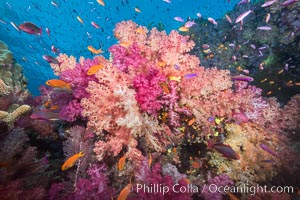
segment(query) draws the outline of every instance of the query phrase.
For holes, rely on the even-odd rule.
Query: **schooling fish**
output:
[[[19,32],[20,32],[20,29],[18,27],[14,22],[10,22],[10,23],[13,27],[14,28]]]
[[[267,1],[263,4],[262,5],[261,7],[266,7],[270,6],[276,2],[278,0],[269,0],[271,1]]]
[[[100,5],[105,6],[105,2],[102,0],[97,0],[97,1]]]
[[[60,62],[55,58],[51,56],[47,55],[43,55],[43,59],[47,61],[49,63],[60,65],[61,65],[62,62]]]
[[[189,30],[190,29],[184,26],[183,26],[178,29],[178,30],[182,32],[188,32]]]
[[[46,83],[46,85],[51,86],[49,87],[60,88],[70,90],[71,90],[71,84],[61,80],[57,79],[51,79],[53,80],[48,80]]]
[[[81,17],[77,16],[77,20],[82,24],[84,24],[83,19],[82,21]]]
[[[72,156],[65,161],[61,168],[62,172],[63,171],[73,166],[74,166],[75,162],[81,157],[85,155],[84,154],[83,152],[79,152],[79,153]]]
[[[188,28],[189,28],[196,24],[194,21],[187,21],[184,26]]]
[[[212,144],[212,148],[213,148],[220,153],[225,157],[230,159],[239,160],[240,158],[240,156],[228,145],[220,143],[214,143],[216,144]]]
[[[104,52],[100,49],[98,49],[98,50],[91,46],[88,46],[87,48],[90,52],[94,54],[99,54]]]
[[[30,22],[26,22],[22,24],[19,27],[19,29],[26,33],[31,34],[41,35],[42,33],[42,28],[37,27],[36,25]]]
[[[276,152],[266,145],[264,144],[260,144],[260,147],[267,152],[276,157],[280,156],[276,153]]]
[[[92,21],[91,23],[93,27],[97,29],[101,27],[96,23]]]
[[[95,65],[91,66],[87,72],[87,75],[93,75],[97,73],[100,69],[104,68],[105,67],[101,64],[97,65]]]
[[[227,21],[231,24],[232,24],[232,19],[226,14],[225,16]]]
[[[273,29],[269,26],[261,26],[256,28],[259,30],[271,30]]]
[[[251,12],[254,12],[251,10],[249,10],[245,12],[238,16],[235,22],[235,23],[239,23],[239,22],[243,21],[244,18],[248,16]]]
[[[121,157],[118,162],[118,169],[119,171],[123,170],[126,162],[126,156],[125,155]]]
[[[134,10],[138,13],[142,12],[141,11],[138,7],[135,7]]]
[[[46,29],[45,29],[48,36],[50,36],[50,29],[46,27]]]
[[[38,111],[33,113],[32,113],[30,117],[31,119],[40,120],[46,120],[53,121],[60,120],[59,113],[50,112],[46,111]]]
[[[59,50],[53,45],[51,46],[51,50],[54,54],[58,54],[59,52]]]
[[[291,5],[292,4],[298,1],[299,0],[287,0],[282,3],[280,4],[283,6]]]
[[[131,191],[132,185],[131,183],[130,183],[126,185],[121,191],[117,199],[118,200],[126,200],[129,195]]]
[[[216,26],[217,26],[217,22],[212,18],[210,17],[209,16],[208,21]]]
[[[181,17],[174,17],[174,20],[181,22],[185,22],[184,21]]]
[[[232,77],[233,80],[240,81],[244,81],[251,82],[255,80],[251,77],[242,75],[240,75]]]
[[[184,78],[187,79],[189,79],[199,76],[195,73],[192,73],[184,75]]]

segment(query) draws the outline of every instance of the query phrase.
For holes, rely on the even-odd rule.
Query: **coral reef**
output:
[[[198,25],[205,22],[199,19],[197,26],[191,28],[190,36],[173,31],[168,34],[155,28],[150,30],[131,21],[123,21],[117,24],[113,32],[118,42],[109,48],[110,59],[100,56],[88,58],[69,56],[61,53],[57,58],[60,64],[50,64],[58,79],[58,84],[48,84],[40,87],[41,96],[31,99],[27,98],[26,82],[19,67],[14,63],[12,55],[4,44],[0,68],[6,76],[0,75],[0,129],[0,146],[0,195],[5,199],[18,199],[21,194],[26,200],[29,193],[39,193],[35,199],[127,199],[223,199],[234,194],[223,192],[213,192],[206,186],[211,185],[223,187],[264,184],[268,185],[279,184],[276,180],[283,181],[288,180],[290,175],[299,173],[298,144],[290,140],[298,137],[300,120],[299,115],[300,101],[299,94],[294,96],[283,107],[275,97],[264,97],[265,92],[258,86],[251,76],[264,69],[255,69],[248,73],[241,71],[262,63],[267,68],[278,61],[272,52],[274,42],[281,33],[281,29],[274,24],[279,8],[284,12],[290,8],[282,7],[277,3],[266,10],[276,16],[268,23],[274,32],[260,32],[255,27],[262,26],[262,20],[257,18],[252,11],[242,24],[232,25],[222,22],[217,26],[224,29],[225,33],[209,25],[203,37],[196,37],[191,34],[198,34]],[[252,199],[274,198],[287,198],[286,194],[256,194]],[[169,191],[151,192],[139,189],[142,184],[150,188],[156,184]],[[236,13],[229,14],[236,18],[248,8],[238,5]],[[253,6],[254,13],[263,13],[260,2]],[[287,20],[296,38],[298,33],[292,21]],[[264,55],[251,57],[250,53],[255,54],[260,53],[266,48],[270,51]],[[295,176],[295,181],[290,185],[297,186],[299,178]],[[248,199],[248,194],[238,193],[244,199]],[[283,174],[288,174],[281,180],[277,177]],[[255,26],[246,26],[255,20]],[[278,42],[289,46],[290,42]],[[234,70],[241,64],[240,70]]]

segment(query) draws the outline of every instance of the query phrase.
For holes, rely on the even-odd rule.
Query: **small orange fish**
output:
[[[275,83],[274,81],[269,81],[270,86],[271,85]]]
[[[77,16],[77,20],[82,24],[84,24],[83,19],[82,21],[81,17]]]
[[[90,52],[94,54],[99,54],[104,52],[100,49],[98,49],[98,50],[91,46],[88,46],[87,48]]]
[[[272,91],[270,91],[266,94],[269,95],[273,94],[272,93]]]
[[[145,35],[146,33],[146,32],[142,27],[138,27],[135,31],[137,33]]]
[[[139,13],[142,11],[137,7],[135,7],[134,10]]]
[[[158,61],[157,64],[157,65],[161,67],[165,67],[166,66],[166,62],[162,61]]]
[[[300,86],[300,82],[297,82],[293,84],[296,86]]]
[[[192,118],[192,119],[188,121],[188,126],[191,126],[196,120],[196,118]]]
[[[152,161],[153,163],[152,155],[153,154],[149,153],[149,157],[148,162],[149,167],[151,167]]]
[[[45,107],[48,108],[51,106],[51,101],[49,100],[47,100],[44,104]]]
[[[61,168],[62,172],[63,171],[73,166],[74,166],[75,162],[81,157],[85,155],[84,154],[83,152],[79,152],[79,153],[72,156],[65,161]]]
[[[53,80],[48,80],[46,83],[46,85],[51,86],[49,87],[60,88],[70,90],[71,90],[71,86],[70,83],[68,83],[64,81],[57,79],[51,79]]]
[[[284,71],[285,70],[281,70],[277,72],[278,75],[283,73]]]
[[[183,26],[178,29],[178,30],[182,32],[188,32],[189,30],[190,29],[184,26]]]
[[[121,157],[118,162],[118,169],[119,171],[123,170],[126,162],[126,156],[125,155]]]
[[[169,80],[173,80],[179,82],[181,81],[181,76],[168,76]]]
[[[235,195],[230,192],[228,192],[227,195],[229,196],[230,200],[239,200],[239,198],[235,196]]]
[[[60,109],[59,108],[59,106],[55,105],[53,105],[48,108],[48,109],[52,111]]]
[[[167,84],[165,83],[161,83],[160,85],[165,93],[168,94],[170,94],[170,91]]]
[[[239,66],[235,69],[238,71],[242,71],[244,69],[240,66]]]
[[[176,155],[177,151],[176,147],[175,146],[173,149],[173,151]]]
[[[191,164],[191,166],[195,169],[200,169],[201,167],[200,163],[195,161],[194,160]]]
[[[87,72],[87,75],[93,75],[97,73],[97,72],[103,68],[105,67],[101,64],[99,65],[95,65],[91,66]]]
[[[131,44],[132,43],[126,42],[120,42],[119,45],[123,47],[128,48]]]
[[[105,2],[102,0],[97,0],[97,1],[100,5],[105,6]]]
[[[167,121],[168,113],[167,112],[163,112],[161,115],[161,118],[159,118],[163,121],[162,122],[166,123]]]
[[[290,87],[293,86],[293,81],[291,80],[287,82],[286,85],[286,86]]]
[[[262,80],[261,79],[261,83],[263,83],[267,81],[269,79],[266,78]]]
[[[129,184],[128,184],[123,188],[118,197],[117,200],[126,200],[130,193],[132,185],[130,182]]]

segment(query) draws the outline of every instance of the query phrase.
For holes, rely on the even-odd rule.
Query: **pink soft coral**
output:
[[[158,112],[162,107],[161,103],[158,100],[161,95],[162,95],[163,91],[160,85],[162,83],[166,82],[166,77],[160,74],[158,70],[150,69],[147,74],[145,74],[137,75],[133,81],[133,85],[137,92],[136,95],[136,99],[137,101],[140,105],[142,110],[145,111],[150,114],[156,116]]]

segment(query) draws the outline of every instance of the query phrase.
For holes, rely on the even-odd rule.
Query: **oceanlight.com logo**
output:
[[[164,195],[168,193],[188,193],[192,194],[199,193],[204,193],[208,192],[213,193],[222,193],[220,194],[229,193],[241,193],[245,194],[254,195],[258,193],[286,193],[290,194],[294,193],[294,189],[293,186],[271,186],[269,187],[265,185],[263,186],[256,184],[258,185],[250,185],[248,184],[249,183],[238,186],[219,186],[215,184],[206,184],[201,187],[192,184],[184,185],[175,184],[171,187],[163,184],[137,184],[130,189],[138,193],[141,192],[151,194],[156,194],[160,193]]]
[[[210,193],[229,193],[227,192],[235,193],[242,193],[247,194],[254,195],[257,193],[287,193],[289,194],[294,193],[294,189],[293,186],[273,186],[269,187],[265,185],[263,186],[257,184],[256,186],[251,186],[248,184],[244,184],[240,186],[219,186],[215,184],[212,184],[208,185],[204,185],[204,186],[202,190],[203,192],[206,186]]]

